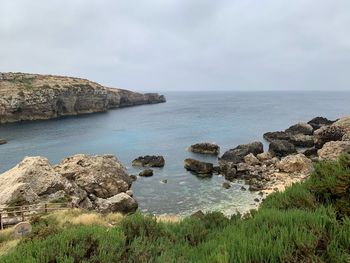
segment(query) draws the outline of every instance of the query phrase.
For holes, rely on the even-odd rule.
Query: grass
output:
[[[227,218],[218,212],[190,217],[180,220],[158,220],[154,217],[137,213],[124,217],[118,214],[102,215],[95,213],[84,213],[78,210],[68,211],[33,219],[33,232],[20,241],[12,240],[8,233],[0,234],[0,248],[2,243],[8,246],[1,254],[0,262],[109,262],[219,262],[257,262],[350,262],[350,221],[349,217],[350,197],[350,156],[343,156],[337,161],[320,163],[315,166],[315,170],[308,180],[302,183],[295,184],[284,192],[272,194],[265,199],[258,211],[253,211],[245,216],[237,215]]]

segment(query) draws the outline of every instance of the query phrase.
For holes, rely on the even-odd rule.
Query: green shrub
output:
[[[12,253],[3,257],[0,261],[5,263],[22,262],[20,263],[33,262],[43,263],[50,262],[97,262],[101,263],[120,262],[125,244],[125,238],[122,232],[118,229],[109,229],[98,226],[78,226],[73,228],[65,230],[58,234],[52,235],[44,240],[36,239],[21,245]]]

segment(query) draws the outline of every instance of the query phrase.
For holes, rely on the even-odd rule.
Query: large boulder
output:
[[[252,143],[240,145],[233,149],[226,151],[220,159],[220,161],[224,161],[228,162],[237,163],[243,162],[245,156],[251,153],[256,156],[256,155],[264,152],[263,148],[263,144],[260,142],[252,142]]]
[[[297,134],[312,135],[313,133],[313,128],[310,124],[302,122],[299,122],[299,123],[292,126],[285,130],[285,132],[292,134]]]
[[[316,148],[322,148],[323,145],[328,142],[333,141],[340,141],[346,133],[346,131],[343,127],[335,125],[331,125],[333,126],[324,126],[314,132],[314,139]]]
[[[147,156],[141,156],[133,160],[132,164],[133,166],[144,167],[164,167],[165,163],[164,157],[163,156],[145,155]]]
[[[206,154],[218,155],[220,151],[220,147],[216,144],[212,143],[196,143],[198,144],[191,145],[188,150],[191,152],[195,153]]]
[[[66,178],[74,181],[77,185],[88,193],[96,196],[100,198],[108,198],[117,194],[128,190],[132,184],[132,180],[129,175],[125,172],[124,168],[115,156],[111,155],[95,156],[91,156],[83,154],[79,154],[64,159],[60,164],[55,167],[55,171],[59,173]]]
[[[324,126],[328,126],[334,123],[335,121],[328,120],[327,118],[321,117],[316,117],[314,118],[307,123],[309,124],[314,128],[312,129],[316,130]]]
[[[281,160],[277,165],[277,169],[278,167],[282,172],[293,173],[308,173],[311,171],[312,167],[312,161],[309,159],[303,154],[297,154],[295,155],[290,155],[283,158]]]
[[[213,171],[213,164],[211,163],[202,162],[194,159],[188,158],[184,160],[184,168],[196,174],[203,175],[212,175]]]
[[[116,212],[120,212],[125,213],[135,212],[138,207],[138,205],[136,201],[131,196],[126,193],[121,193],[106,199],[97,198],[95,202],[96,210],[102,213]]]
[[[279,157],[283,157],[297,152],[295,146],[291,143],[287,141],[283,140],[277,140],[272,142],[271,142],[269,146],[269,153],[270,153],[275,156]]]
[[[38,202],[57,192],[72,188],[70,182],[55,171],[47,159],[42,157],[26,157],[25,159],[13,168],[6,172],[0,175],[0,204],[5,205],[15,205],[30,204]]]
[[[118,205],[114,205],[113,211],[126,212],[132,212],[136,209],[128,203],[132,202],[137,204],[135,200],[130,201],[128,198],[126,205],[122,203],[125,198],[116,198],[119,194],[123,194],[129,190],[132,180],[126,172],[115,156],[108,155],[100,156],[92,156],[80,154],[65,159],[58,165],[53,167],[46,158],[40,157],[27,157],[19,164],[10,170],[0,175],[0,205],[7,206],[53,202],[64,200],[69,200],[73,206],[91,210],[100,206],[95,203],[99,200],[99,202],[118,203]]]
[[[350,141],[332,141],[324,144],[322,148],[318,150],[318,155],[320,160],[336,160],[341,154],[346,153],[350,153]]]

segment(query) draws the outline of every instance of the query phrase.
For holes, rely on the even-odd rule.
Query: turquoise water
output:
[[[222,188],[223,178],[215,175],[210,179],[201,179],[183,170],[183,160],[188,157],[217,162],[215,158],[192,154],[186,151],[187,146],[197,142],[216,142],[221,146],[222,152],[237,145],[255,140],[261,140],[264,132],[284,129],[301,120],[307,121],[316,116],[323,116],[333,119],[350,114],[350,92],[198,92],[174,92],[166,93],[167,103],[112,110],[106,113],[102,113],[54,120],[19,123],[0,126],[0,137],[9,140],[8,144],[0,146],[0,172],[7,170],[22,160],[24,156],[45,155],[54,165],[65,157],[78,153],[100,154],[109,153],[115,154],[127,168],[131,174],[137,174],[140,170],[130,167],[133,159],[141,155],[151,154],[164,155],[167,165],[162,169],[155,169],[155,176],[148,178],[140,178],[133,184],[133,189],[142,211],[157,214],[187,214],[199,209],[208,210],[221,210],[227,213],[231,213],[237,210],[242,211],[256,206],[254,199],[257,195],[240,190],[241,184],[237,182],[228,190]],[[168,179],[167,185],[160,183],[164,179]]]

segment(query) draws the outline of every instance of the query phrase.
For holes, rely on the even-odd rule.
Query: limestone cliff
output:
[[[108,109],[138,105],[145,104],[149,104],[165,102],[165,97],[155,93],[151,93],[143,94],[120,89],[105,87],[97,83],[84,79],[69,77],[46,75],[19,73],[0,73],[0,123],[14,122],[28,120],[38,120],[56,118],[61,116],[65,116],[107,111]]]

